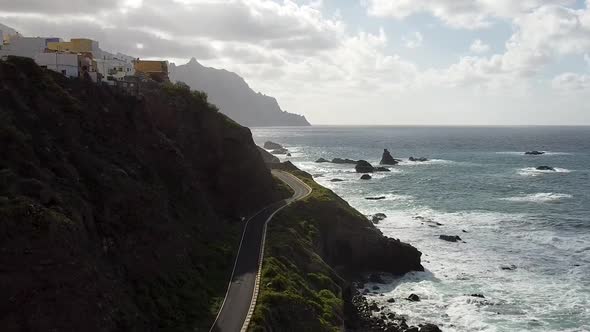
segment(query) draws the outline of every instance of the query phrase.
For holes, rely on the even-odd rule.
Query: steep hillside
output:
[[[351,331],[373,331],[367,326],[363,326],[356,308],[352,304],[353,289],[350,283],[368,272],[387,272],[398,275],[411,271],[423,270],[420,260],[421,253],[411,245],[384,236],[368,219],[331,191],[317,184],[310,175],[299,170],[288,162],[272,166],[291,172],[314,189],[310,196],[287,207],[274,218],[268,229],[262,273],[261,290],[250,329],[252,331],[340,331],[344,326]],[[384,327],[375,331],[386,331]]]
[[[220,111],[244,126],[310,126],[309,122],[302,116],[282,111],[276,99],[253,91],[248,85],[243,78],[232,72],[203,66],[193,58],[190,62],[184,65],[170,67],[170,76],[173,81],[181,81],[188,84],[193,89],[206,92],[211,102],[219,107]]]
[[[1,331],[189,331],[207,331],[225,291],[241,229],[241,218],[278,199],[281,194],[263,161],[249,131],[218,112],[203,95],[174,85],[142,87],[144,97],[138,99],[109,88],[78,80],[71,80],[38,67],[30,59],[11,58],[0,62],[0,308]]]

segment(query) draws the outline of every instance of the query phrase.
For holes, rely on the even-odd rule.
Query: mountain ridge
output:
[[[183,65],[170,64],[170,80],[184,82],[193,89],[205,92],[212,103],[219,107],[220,111],[242,125],[251,127],[277,126],[311,126],[304,116],[290,113],[282,110],[276,98],[254,91],[243,78],[236,73],[224,69],[220,69],[203,66],[193,57],[189,62]]]

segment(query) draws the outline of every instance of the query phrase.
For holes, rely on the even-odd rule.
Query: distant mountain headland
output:
[[[127,84],[122,82],[135,80],[139,77],[159,81],[182,81],[195,90],[202,91],[208,95],[210,101],[218,107],[220,111],[242,125],[247,126],[308,126],[311,124],[302,116],[286,112],[281,109],[276,99],[252,90],[242,77],[226,70],[204,67],[193,58],[187,64],[178,66],[163,59],[157,60],[146,60],[119,53],[109,53],[99,48],[99,41],[86,38],[72,38],[69,42],[59,37],[28,37],[7,26],[0,24],[0,58],[11,56],[27,57],[32,59],[40,66],[62,74],[68,77],[89,77],[93,82],[111,85]]]
[[[219,107],[220,111],[242,125],[247,126],[311,126],[304,116],[290,113],[283,111],[275,98],[262,94],[251,89],[244,79],[235,73],[225,70],[206,67],[201,64],[193,57],[187,64],[176,66],[172,63],[169,68],[171,81],[181,81],[189,85],[192,89],[207,92],[209,101]]]

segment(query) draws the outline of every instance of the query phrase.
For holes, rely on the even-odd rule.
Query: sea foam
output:
[[[526,202],[543,203],[560,201],[560,200],[573,198],[573,196],[569,194],[559,193],[534,193],[536,194],[531,194],[523,196],[504,198],[502,200],[517,202]]]

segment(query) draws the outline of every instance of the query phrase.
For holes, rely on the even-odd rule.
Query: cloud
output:
[[[521,0],[517,1],[511,0],[362,0],[365,6],[369,15],[380,17],[390,17],[396,19],[403,19],[410,16],[421,13],[427,13],[437,18],[445,24],[453,28],[474,29],[487,28],[494,24],[494,19],[512,19],[538,8],[546,3],[546,1],[540,0]],[[553,0],[552,4],[571,4],[572,0]]]
[[[423,35],[419,32],[414,32],[413,34],[407,37],[403,37],[402,39],[405,44],[406,47],[412,49],[421,47],[423,42]]]
[[[469,48],[470,52],[478,54],[485,53],[486,53],[490,50],[490,46],[484,43],[479,39],[477,39],[473,41]]]
[[[555,77],[552,81],[552,86],[556,89],[565,92],[570,92],[590,89],[590,75],[572,73],[568,71],[567,73],[563,73]]]
[[[537,76],[549,65],[562,56],[587,54],[590,50],[590,8],[577,10],[557,5],[544,5],[529,13],[523,15],[513,20],[514,32],[505,45],[505,52],[488,56],[473,56],[461,57],[458,62],[445,69],[430,71],[426,71],[421,80],[421,84],[436,84],[444,86],[472,86],[495,90],[505,87],[508,91],[516,84],[523,86],[529,83],[530,79]],[[474,51],[473,46],[478,44],[476,40],[470,49]]]
[[[60,14],[81,14],[94,13],[98,11],[122,7],[128,7],[134,3],[126,2],[128,1],[123,2],[116,0],[103,0],[99,1],[91,0],[53,0],[49,1],[29,0],[0,0],[0,12],[27,13]]]

